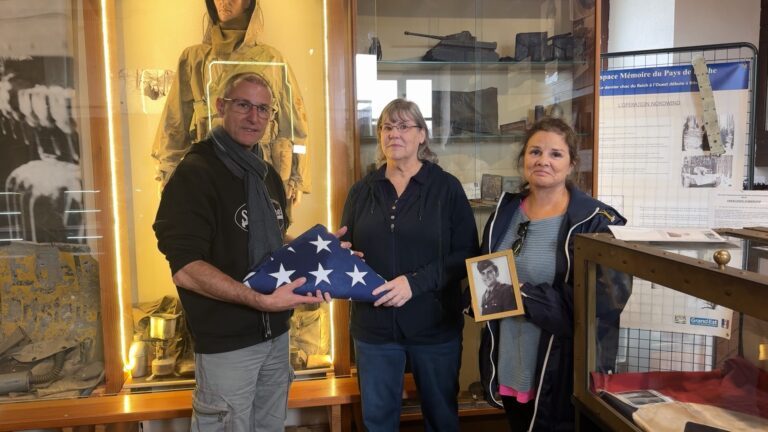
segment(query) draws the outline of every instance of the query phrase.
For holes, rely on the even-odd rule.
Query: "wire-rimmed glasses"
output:
[[[267,104],[254,104],[246,100],[237,98],[222,98],[223,101],[231,102],[231,106],[234,111],[238,113],[247,115],[255,108],[258,117],[262,119],[270,119],[275,113],[275,109]]]

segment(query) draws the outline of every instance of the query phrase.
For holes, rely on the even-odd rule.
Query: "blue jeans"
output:
[[[280,336],[253,346],[229,352],[212,354],[196,354],[196,386],[193,399],[193,413],[191,425],[191,432],[230,431],[284,431],[284,424],[286,416],[288,391],[293,374],[289,364],[288,345],[288,331]]]
[[[462,339],[460,335],[454,339],[444,343],[426,345],[405,345],[396,343],[372,344],[354,339],[359,384],[361,392],[363,421],[367,432],[388,431],[398,431],[402,404],[403,381],[406,359],[410,362],[411,368],[419,394],[426,431],[450,432],[459,430],[458,406],[457,397],[459,389],[458,377],[461,360]]]

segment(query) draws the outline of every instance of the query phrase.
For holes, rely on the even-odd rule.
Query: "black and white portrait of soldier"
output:
[[[482,315],[494,314],[513,310],[517,308],[513,287],[510,283],[506,283],[500,280],[500,273],[499,268],[493,259],[486,259],[477,262],[476,269],[479,274],[483,284],[486,288],[482,296],[481,303],[481,307]]]

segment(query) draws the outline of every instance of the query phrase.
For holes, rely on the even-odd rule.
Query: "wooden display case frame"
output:
[[[113,227],[115,223],[112,189],[110,182],[111,173],[117,168],[117,178],[123,178],[121,164],[113,164],[110,158],[110,122],[104,102],[108,100],[106,70],[113,79],[120,74],[114,57],[105,60],[103,31],[112,36],[107,41],[108,51],[114,53],[116,49],[115,37],[117,29],[115,17],[116,0],[82,0],[82,8],[86,46],[82,48],[89,76],[88,83],[89,104],[92,112],[89,125],[93,141],[94,185],[101,191],[99,207],[111,210],[99,212],[97,221],[100,227]],[[352,163],[348,149],[352,147],[352,134],[347,125],[353,123],[353,115],[351,94],[347,89],[352,71],[351,59],[348,55],[351,38],[350,2],[346,0],[327,0],[326,4],[329,24],[327,29],[328,43],[328,58],[344,59],[328,63],[328,114],[331,120],[330,125],[328,149],[332,166],[345,168],[335,170],[331,193],[331,209],[335,219],[332,225],[337,225],[348,189],[352,184]],[[97,247],[105,253],[101,256],[100,269],[106,374],[106,393],[113,394],[121,390],[127,376],[123,371],[121,354],[117,348],[121,345],[120,319],[130,319],[130,300],[130,295],[125,293],[121,303],[115,288],[119,274],[127,274],[128,263],[127,238],[121,238],[119,244],[109,235],[104,235]],[[340,302],[336,307],[333,325],[339,331],[335,332],[334,375],[339,376],[350,376],[348,321],[348,309]],[[120,154],[128,143],[123,143],[120,134],[112,134],[116,154]],[[122,245],[123,271],[118,273],[115,258],[117,244]],[[120,130],[120,114],[114,111],[111,120],[113,130]],[[128,220],[127,208],[116,209],[121,220]],[[113,85],[111,99],[119,100],[118,89]],[[106,17],[106,30],[102,25],[102,12]],[[129,337],[123,340],[127,347],[130,343]],[[125,202],[124,197],[118,197],[117,202]],[[119,310],[118,304],[124,304],[124,310]],[[77,1],[73,0],[73,8],[77,7]],[[125,237],[125,229],[120,233]]]
[[[592,74],[592,94],[580,94],[573,99],[573,110],[582,113],[588,119],[587,124],[591,124],[591,132],[580,136],[581,144],[578,150],[590,150],[590,170],[585,170],[584,177],[577,179],[578,185],[589,194],[597,191],[598,173],[599,96],[601,52],[605,51],[602,47],[604,26],[607,33],[607,18],[603,20],[603,10],[609,3],[605,0],[594,3],[594,23],[593,40],[588,42],[587,55],[592,57],[586,60],[589,69],[583,72]],[[352,113],[351,129],[353,129],[354,144],[351,149],[354,171],[353,179],[360,179],[366,174],[361,162],[361,145],[367,142],[376,141],[376,137],[364,137],[361,133],[356,117],[356,99],[354,84],[356,78],[353,72],[349,90],[354,97],[350,100]],[[454,68],[465,71],[473,69],[472,61],[451,66],[450,62],[427,62],[412,60],[405,61],[378,61],[380,70],[432,70],[439,71]],[[351,5],[352,26],[350,36],[350,51],[352,55],[366,51],[367,47],[358,46],[355,36],[357,32],[357,4],[366,0],[344,0]],[[481,65],[486,68],[498,70],[531,69],[544,69],[544,64],[531,63],[527,64],[502,63],[496,64],[477,62],[474,67]],[[477,136],[470,138],[452,138],[457,141],[472,140],[484,141],[490,137]],[[492,138],[513,138],[500,135]]]
[[[574,401],[579,415],[584,414],[613,431],[639,431],[641,430],[600,399],[589,390],[590,365],[596,364],[596,341],[591,335],[596,334],[596,294],[593,288],[596,283],[596,266],[601,265],[715,303],[764,321],[768,321],[768,312],[764,300],[768,294],[768,276],[729,267],[722,270],[712,261],[691,258],[663,250],[648,244],[621,241],[606,233],[579,235],[575,236],[574,337]],[[768,241],[768,233],[754,230],[722,229],[718,233]]]
[[[142,408],[137,406],[134,413],[124,399],[131,396],[123,389],[129,374],[124,369],[122,348],[130,345],[130,332],[124,331],[131,326],[131,296],[128,290],[117,291],[118,283],[128,284],[130,261],[127,230],[114,230],[116,220],[127,220],[129,216],[122,190],[112,183],[126,177],[115,155],[121,155],[128,143],[122,141],[121,134],[113,132],[121,130],[119,108],[109,109],[108,101],[120,101],[118,86],[108,86],[108,81],[116,81],[119,73],[115,55],[117,48],[116,0],[70,0],[72,14],[81,14],[73,20],[73,32],[83,31],[84,44],[74,49],[88,75],[82,84],[87,92],[87,109],[90,115],[83,120],[90,132],[93,175],[92,188],[99,190],[96,205],[103,210],[95,216],[96,223],[102,230],[102,237],[94,241],[94,247],[99,253],[99,276],[105,371],[105,384],[93,396],[83,399],[36,400],[0,405],[0,430],[11,430],[21,425],[27,428],[56,426],[57,422],[47,417],[39,422],[29,416],[29,412],[44,412],[50,407],[64,414],[60,426],[98,424],[104,422],[135,421],[142,418]],[[324,0],[327,14],[327,54],[329,59],[327,72],[329,131],[328,151],[334,172],[329,205],[333,216],[332,225],[338,224],[345,199],[353,181],[352,149],[354,144],[352,130],[347,126],[354,123],[354,106],[349,84],[352,80],[351,34],[353,6],[351,0]],[[329,388],[325,395],[317,394],[313,402],[288,402],[294,408],[322,405],[329,399],[339,410],[333,412],[347,425],[352,421],[351,403],[355,398],[356,385],[346,385],[350,390],[340,391],[332,379],[351,376],[350,360],[349,315],[346,302],[337,301],[333,322],[335,346],[333,372],[327,374],[327,386],[308,383],[310,387]],[[183,408],[176,407],[159,413],[156,406],[145,418],[169,418],[188,413],[186,404],[188,389],[162,392],[167,399],[178,393]],[[103,412],[92,411],[94,404],[104,407]],[[113,411],[118,413],[113,417],[103,415]],[[82,27],[78,28],[77,21],[82,19]],[[117,260],[118,251],[123,261]],[[116,209],[113,203],[120,203]]]

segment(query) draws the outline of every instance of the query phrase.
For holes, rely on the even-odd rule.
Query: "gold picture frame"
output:
[[[525,314],[513,254],[511,249],[470,258],[465,260],[475,322],[521,315]],[[493,291],[493,296],[489,293]]]

